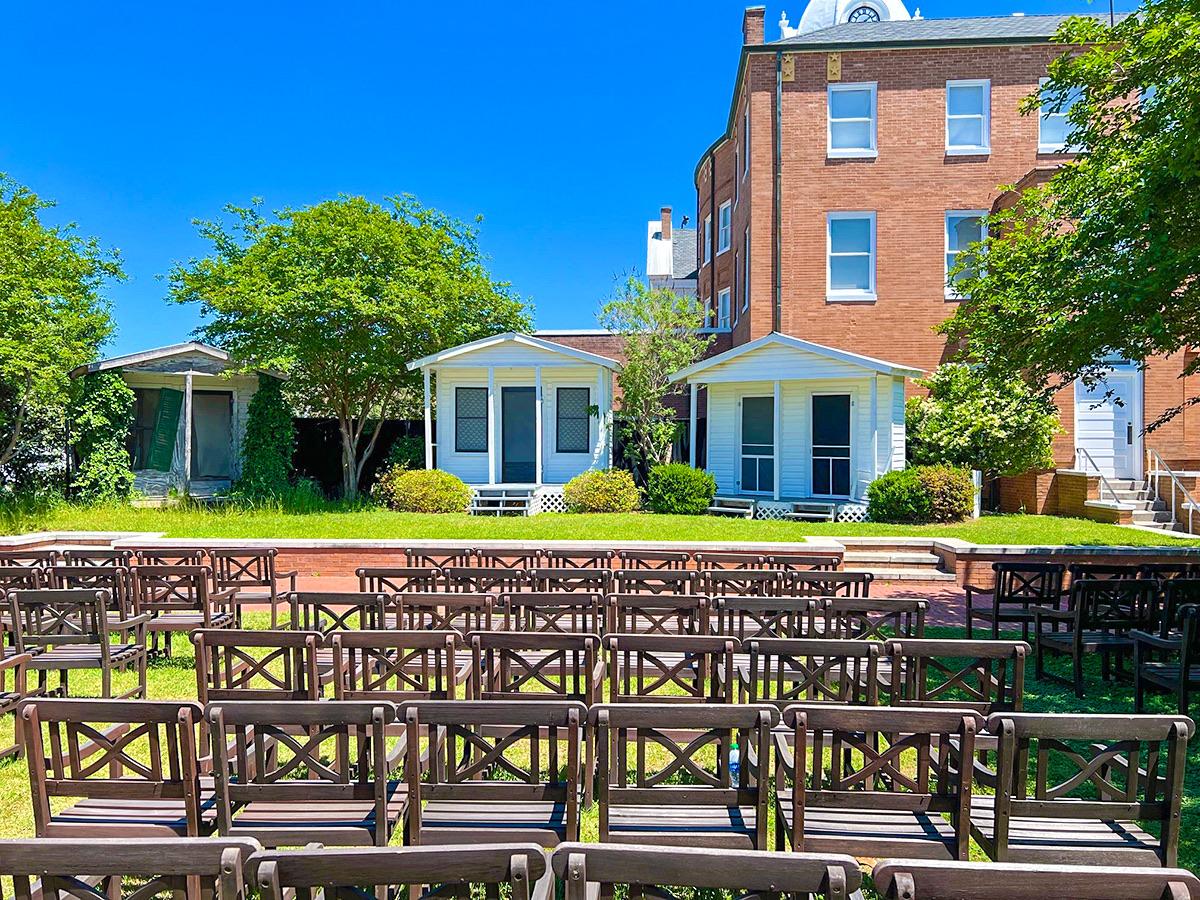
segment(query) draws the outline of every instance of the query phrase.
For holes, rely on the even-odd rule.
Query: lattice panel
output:
[[[556,513],[564,513],[568,511],[566,501],[561,489],[549,489],[543,488],[536,493],[530,508],[530,516],[541,512]]]
[[[837,509],[836,520],[840,522],[863,522],[867,521],[867,506],[860,504],[844,504]]]
[[[754,518],[765,520],[784,520],[787,514],[792,511],[792,503],[777,503],[765,501],[757,501],[755,505]]]

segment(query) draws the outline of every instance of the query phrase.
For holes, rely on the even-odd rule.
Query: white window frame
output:
[[[827,285],[827,302],[873,302],[877,301],[876,284],[877,254],[877,214],[873,211],[839,211],[827,213],[826,235],[827,239],[826,267]],[[847,219],[868,219],[870,223],[869,235],[870,239],[869,250],[867,254],[869,261],[869,289],[865,291],[833,290],[832,283],[832,222]],[[852,254],[841,253],[837,255],[863,255],[859,253]]]
[[[1057,112],[1049,112],[1044,109],[1040,97],[1041,92],[1049,81],[1048,77],[1039,78],[1038,138],[1038,154],[1057,154],[1073,152],[1065,141],[1059,144],[1046,143],[1043,136],[1043,130],[1044,122],[1048,119],[1063,119],[1068,132],[1070,125],[1066,120],[1071,108],[1070,106]]]
[[[749,226],[745,226],[743,238],[743,276],[741,306],[743,312],[748,311],[750,298],[750,263],[751,257],[750,253],[749,230]]]
[[[731,325],[730,314],[731,316],[731,292],[729,288],[723,288],[718,291],[716,313],[716,329],[722,331],[729,330]]]
[[[963,80],[947,80],[946,85],[946,116],[945,127],[947,155],[977,155],[990,154],[990,110],[991,90],[990,79],[965,79]],[[981,111],[980,115],[951,115],[950,110],[950,94],[953,88],[983,88]],[[981,118],[983,143],[979,145],[951,145],[950,140],[950,124],[952,119],[976,119]]]
[[[739,320],[738,288],[740,251],[734,250],[733,271],[731,285],[731,303],[732,325],[736,326]]]
[[[730,250],[732,231],[732,202],[728,200],[720,204],[718,212],[718,256]]]
[[[712,215],[705,215],[703,229],[703,240],[704,244],[703,253],[703,264],[707,264],[711,261],[712,255]]]
[[[862,83],[829,84],[827,88],[827,158],[876,158],[878,154],[877,127],[878,113],[877,82],[860,82]],[[833,94],[840,92],[859,91],[869,89],[871,112],[869,119],[870,127],[870,148],[834,148],[832,138],[834,120],[832,116]],[[857,122],[863,119],[840,119],[836,121]]]
[[[945,212],[944,231],[945,248],[943,258],[945,262],[944,272],[945,292],[945,298],[949,300],[969,299],[956,291],[950,282],[949,277],[951,266],[945,258],[952,253],[956,256],[964,250],[960,249],[951,250],[951,218],[957,219],[977,217],[981,219],[981,241],[987,240],[987,226],[985,217],[989,214],[989,210],[949,210]]]
[[[743,180],[748,176],[750,168],[750,148],[751,144],[749,111],[750,112],[748,100],[743,114],[742,171],[741,176]]]

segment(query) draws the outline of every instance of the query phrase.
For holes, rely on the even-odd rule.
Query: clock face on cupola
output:
[[[791,28],[785,12],[780,19],[781,36],[785,39],[809,32],[850,23],[874,23],[886,21],[905,20],[912,18],[903,0],[810,0],[797,26]]]
[[[876,22],[880,21],[880,14],[875,8],[868,6],[858,6],[851,11],[847,17],[847,21],[852,23],[867,22]]]

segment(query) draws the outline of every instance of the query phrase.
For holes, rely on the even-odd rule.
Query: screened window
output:
[[[557,391],[556,411],[557,451],[563,453],[585,453],[589,451],[590,401],[590,388],[560,387]]]
[[[1081,97],[1081,92],[1077,89],[1069,93],[1061,109],[1054,109],[1043,101],[1039,114],[1039,153],[1052,153],[1068,151],[1068,139],[1070,128],[1067,116],[1071,108]],[[1040,84],[1043,88],[1049,79],[1042,79]]]
[[[706,265],[711,259],[711,250],[712,246],[711,235],[711,230],[712,224],[711,215],[707,215],[704,220],[703,235],[703,261]]]
[[[742,297],[742,310],[747,311],[749,306],[750,298],[750,259],[749,228],[744,229],[743,244],[743,251],[744,255],[743,268]]]
[[[457,387],[455,394],[455,448],[457,452],[486,452],[488,447],[488,428],[487,389],[476,387]]]
[[[832,157],[856,157],[876,155],[876,84],[842,84],[830,85],[828,89],[828,155]]]
[[[946,149],[948,154],[988,153],[990,146],[990,81],[986,80],[947,81],[946,104]]]
[[[739,310],[737,302],[737,290],[739,274],[739,254],[736,250],[734,255],[733,278],[733,285],[731,290],[732,318],[735,325],[739,319]]]
[[[731,241],[731,204],[727,201],[719,207],[718,234],[718,253],[724,252],[730,249]]]
[[[828,217],[828,268],[827,297],[834,300],[875,300],[875,213],[842,213],[830,213]]]
[[[717,327],[723,329],[728,329],[730,326],[730,289],[723,289],[718,292],[718,316]]]
[[[961,255],[967,252],[972,244],[982,242],[987,234],[983,219],[985,211],[954,211],[946,213],[946,297],[959,299],[961,295],[954,285],[975,270],[974,260],[963,259],[971,268],[963,270],[951,279],[950,272],[958,264]]]

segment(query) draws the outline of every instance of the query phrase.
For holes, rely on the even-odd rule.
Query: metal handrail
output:
[[[1182,493],[1188,514],[1188,534],[1194,534],[1193,521],[1193,515],[1197,507],[1197,502],[1190,492],[1157,451],[1151,448],[1146,448],[1147,463],[1146,470],[1146,478],[1148,489],[1153,495],[1156,500],[1161,499],[1157,486],[1157,476],[1164,473],[1170,478],[1172,486],[1170,502],[1171,506],[1171,515],[1173,523],[1179,521],[1176,514],[1176,491]],[[1152,465],[1157,462],[1157,466]]]
[[[1104,500],[1104,491],[1106,490],[1111,494],[1113,502],[1118,503],[1120,502],[1115,490],[1110,483],[1088,451],[1084,448],[1080,447],[1076,447],[1076,468],[1079,469],[1079,460],[1081,456],[1095,469],[1101,484],[1100,499]],[[1087,474],[1087,469],[1084,468],[1080,470]]]

